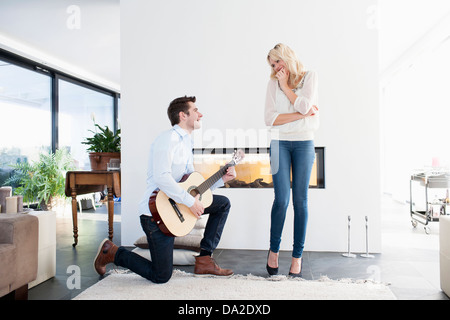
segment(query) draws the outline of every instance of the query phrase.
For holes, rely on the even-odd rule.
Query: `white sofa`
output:
[[[56,272],[56,213],[52,211],[31,211],[29,214],[37,217],[39,221],[39,229],[38,252],[38,266],[36,279],[29,284],[29,289],[55,276]]]
[[[450,297],[450,216],[442,216],[441,214],[440,219],[440,254],[440,278],[441,288],[446,294],[446,295]]]

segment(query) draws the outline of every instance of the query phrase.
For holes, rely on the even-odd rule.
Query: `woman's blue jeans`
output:
[[[148,260],[133,252],[129,251],[123,247],[119,247],[115,257],[114,263],[119,266],[125,267],[147,279],[155,283],[165,283],[171,278],[173,270],[173,260],[174,238],[164,234],[150,216],[142,215],[140,217],[142,229],[146,235],[152,261]],[[228,198],[220,195],[213,195],[213,203],[205,210],[204,214],[210,214],[205,229],[203,238],[200,244],[201,249],[211,252],[215,250],[220,240],[231,206]]]
[[[308,193],[311,171],[315,157],[315,149],[313,141],[292,141],[272,140],[270,147],[270,156],[275,196],[271,212],[270,246],[270,250],[275,253],[279,251],[286,214],[290,199],[291,179],[291,171],[292,173],[292,193],[294,212],[294,236],[292,257],[300,258],[303,252],[305,240],[308,217]]]

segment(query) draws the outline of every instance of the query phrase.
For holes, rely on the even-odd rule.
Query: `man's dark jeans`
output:
[[[155,283],[165,283],[171,278],[173,269],[173,260],[174,238],[164,234],[150,216],[142,215],[140,217],[142,228],[146,235],[152,260],[152,262],[122,247],[119,248],[115,256],[114,264],[124,267]],[[200,244],[201,248],[212,253],[219,243],[231,206],[229,199],[224,196],[217,195],[213,195],[213,203],[206,209],[204,214],[209,214],[208,222],[205,229],[204,236]]]

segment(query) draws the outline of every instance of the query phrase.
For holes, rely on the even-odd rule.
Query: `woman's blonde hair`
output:
[[[288,84],[290,87],[294,88],[299,84],[305,73],[303,64],[299,60],[296,55],[294,51],[286,45],[279,43],[274,48],[269,51],[267,58],[269,65],[271,66],[269,58],[275,61],[280,60],[280,59],[284,61],[287,67],[290,74],[288,80]],[[276,71],[271,67],[271,72],[270,79],[276,79]]]

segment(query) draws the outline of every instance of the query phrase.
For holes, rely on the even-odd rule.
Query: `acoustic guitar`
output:
[[[177,203],[166,195],[162,190],[156,189],[151,195],[149,199],[149,208],[154,220],[157,224],[162,232],[169,236],[176,237],[183,236],[191,232],[194,227],[197,220],[196,216],[191,212],[190,208],[183,204]],[[228,168],[236,165],[243,159],[245,155],[242,149],[235,151],[230,162],[228,163],[209,178],[205,180],[203,176],[197,172],[193,172],[184,176],[178,185],[194,197],[200,194],[199,200],[203,205],[205,209],[212,204],[213,196],[210,188],[226,173]]]

